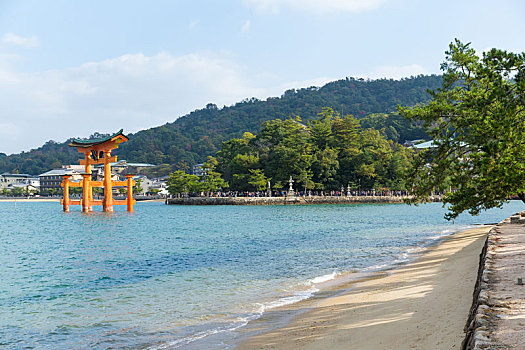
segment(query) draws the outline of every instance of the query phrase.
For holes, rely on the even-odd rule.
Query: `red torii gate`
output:
[[[85,171],[82,175],[83,178],[81,182],[73,182],[69,181],[70,175],[64,175],[62,183],[63,191],[63,198],[62,203],[64,212],[69,212],[69,205],[82,205],[82,212],[89,212],[93,210],[93,205],[102,205],[104,212],[113,212],[113,205],[127,205],[127,211],[132,212],[135,201],[132,196],[135,183],[132,179],[133,175],[126,175],[127,181],[111,181],[111,163],[117,161],[117,156],[111,156],[111,151],[119,147],[120,143],[128,141],[128,137],[123,134],[122,128],[120,131],[110,136],[104,138],[84,140],[78,139],[73,139],[69,146],[75,147],[79,153],[83,153],[85,158],[79,160],[81,165],[85,165]],[[91,165],[104,164],[104,181],[91,181]],[[127,200],[114,200],[112,194],[112,190],[114,186],[123,186],[127,187]],[[82,187],[83,190],[82,199],[78,200],[73,200],[69,198],[69,187]],[[93,200],[92,187],[104,187],[104,196],[103,200]]]

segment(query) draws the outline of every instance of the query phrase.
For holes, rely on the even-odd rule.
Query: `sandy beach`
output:
[[[40,202],[60,202],[60,199],[58,198],[2,198],[1,197],[0,202],[33,202],[31,203]]]
[[[285,326],[250,337],[239,345],[238,349],[436,349],[459,349],[464,336],[464,328],[472,301],[472,295],[478,270],[479,256],[486,237],[491,227],[484,226],[454,234],[446,238],[438,245],[430,247],[413,262],[390,271],[380,272],[370,278],[360,280],[340,285],[330,293],[330,297],[319,297],[293,306],[298,315]],[[277,312],[287,313],[291,311],[284,309]],[[264,324],[264,318],[269,316],[265,316],[259,321]]]

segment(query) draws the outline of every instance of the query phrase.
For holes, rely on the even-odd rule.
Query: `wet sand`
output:
[[[320,297],[266,314],[256,322],[261,326],[277,313],[297,315],[285,325],[250,337],[239,345],[238,349],[428,349],[459,349],[464,336],[463,330],[467,319],[478,270],[479,256],[490,227],[484,226],[454,234],[444,239],[440,244],[428,248],[415,261],[391,270],[378,273],[371,278],[346,283],[327,293],[328,297]]]

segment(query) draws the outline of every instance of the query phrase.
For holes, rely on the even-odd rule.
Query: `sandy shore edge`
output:
[[[250,337],[239,345],[239,349],[459,349],[464,336],[463,329],[467,320],[477,275],[479,262],[479,256],[488,233],[492,226],[484,226],[457,233],[444,238],[440,244],[429,247],[415,261],[391,270],[378,273],[375,277],[340,285],[325,298],[321,297],[292,306],[298,315],[284,326]],[[286,313],[291,311],[284,308],[276,312]],[[265,316],[257,322],[265,323]]]
[[[0,202],[33,202],[31,203],[38,202],[59,202],[62,200],[58,198],[29,198],[31,199],[25,198],[2,198],[1,200],[0,198]]]
[[[33,202],[31,203],[38,202],[55,202],[60,203],[62,199],[58,198],[6,198],[0,198],[0,202]],[[164,203],[166,199],[147,199],[145,200],[137,200],[137,203],[158,202],[160,202]]]

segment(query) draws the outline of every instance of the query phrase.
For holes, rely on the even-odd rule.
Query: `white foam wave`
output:
[[[365,271],[374,271],[383,269],[393,265],[395,263],[382,263],[384,264],[379,264],[366,267],[361,270]]]
[[[439,231],[439,234],[426,237],[418,246],[408,248],[403,252],[401,253],[391,261],[387,263],[382,263],[363,268],[362,270],[367,271],[377,271],[387,269],[397,264],[411,261],[413,259],[435,241],[443,238],[443,237],[475,227],[471,225],[466,225],[464,226],[456,227]]]
[[[264,303],[260,303],[256,304],[257,306],[256,312],[261,315],[267,310],[292,304],[296,303],[300,301],[305,300],[313,296],[319,289],[312,287],[307,290],[299,291],[295,292],[294,294],[289,296],[283,297],[277,300]]]
[[[470,225],[464,225],[466,226],[461,226],[448,229],[445,229],[439,232],[439,234],[430,236],[427,237],[428,240],[433,241],[443,238],[443,237],[447,236],[469,229],[474,228],[474,226]]]
[[[324,276],[319,276],[309,280],[310,283],[313,284],[317,284],[329,281],[334,279],[341,274],[334,271],[330,274],[322,275]]]
[[[245,316],[240,316],[232,322],[216,328],[201,332],[179,339],[147,348],[149,350],[156,350],[177,349],[200,339],[220,333],[234,331],[247,325],[251,321],[258,319],[263,315],[265,311],[279,307],[296,303],[309,298],[313,296],[319,289],[313,287],[306,290],[297,291],[291,295],[280,298],[280,299],[264,303],[258,303],[256,304],[253,312]],[[335,273],[324,276],[320,276],[317,280],[323,282],[335,278]],[[315,278],[311,280],[316,280]]]
[[[168,342],[158,345],[152,346],[147,348],[147,350],[157,350],[176,349],[184,346],[193,342],[207,337],[213,335],[221,333],[230,331],[234,331],[238,329],[247,325],[251,321],[256,319],[260,317],[260,315],[251,315],[246,317],[239,317],[234,321],[221,327],[219,327],[205,331],[199,332],[189,336],[183,338]]]

